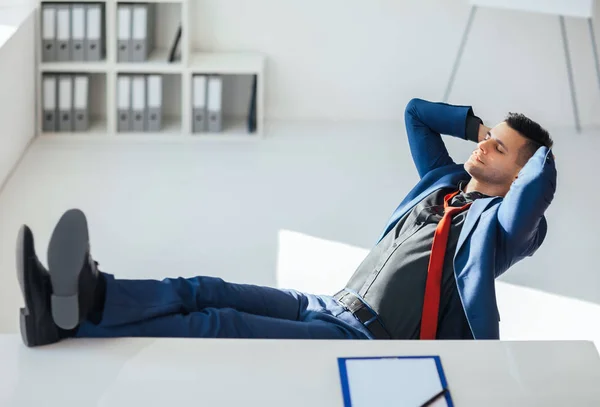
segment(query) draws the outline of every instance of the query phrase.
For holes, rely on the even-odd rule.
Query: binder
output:
[[[57,61],[66,62],[71,60],[70,49],[71,51],[71,9],[69,4],[56,4],[57,14]]]
[[[162,123],[162,75],[149,75],[147,78],[147,123],[146,127],[147,131],[154,132],[160,131]]]
[[[256,104],[257,100],[257,88],[258,78],[256,74],[254,74],[252,84],[251,90],[250,103],[247,120],[247,128],[249,133],[255,133],[257,126],[257,108]]]
[[[85,41],[86,45],[86,51],[85,56],[87,61],[99,61],[103,59],[104,55],[104,39],[102,25],[103,27],[102,8],[100,4],[89,4],[86,8],[87,13],[86,20],[86,37]]]
[[[222,131],[222,95],[223,81],[221,76],[217,75],[210,75],[208,82],[208,101],[207,105],[208,117],[208,132],[218,132]]]
[[[181,41],[182,33],[182,26],[180,25],[178,29],[176,34],[175,39],[171,47],[169,54],[169,62],[175,62],[177,58],[181,58],[180,54],[178,57],[177,52],[178,48]]]
[[[193,78],[193,120],[192,127],[194,133],[200,133],[208,131],[207,108],[207,77],[203,75],[195,75]]]
[[[72,28],[71,55],[73,61],[86,61],[85,54],[85,39],[86,35],[85,31],[86,23],[86,10],[85,5],[79,4],[73,4],[71,11],[71,26]]]
[[[80,132],[88,130],[89,126],[89,76],[85,75],[78,75],[74,77],[74,95],[73,106],[74,126],[74,130]]]
[[[59,111],[59,132],[68,132],[73,131],[72,103],[73,89],[73,81],[71,75],[60,75],[59,78],[58,101],[59,101],[58,107]]]
[[[152,50],[154,49],[155,43],[155,39],[152,28],[156,27],[157,22],[156,21],[156,4],[146,3],[147,11],[146,40],[146,44],[147,50],[145,59],[148,60]]]
[[[42,97],[43,103],[43,119],[42,130],[45,132],[54,132],[58,130],[57,121],[57,77],[54,75],[43,75],[43,84],[42,88],[43,93]]]
[[[117,62],[131,62],[132,60],[131,48],[132,44],[132,6],[120,4],[118,7],[118,31],[117,33],[118,45]]]
[[[57,11],[55,5],[51,4],[42,4],[42,61],[47,62],[53,62],[57,60],[56,51],[56,42],[57,28],[56,30]]]
[[[147,60],[148,54],[148,5],[137,5],[133,7],[132,22],[133,25],[132,30],[132,49],[131,56],[133,62],[142,62]]]
[[[117,79],[117,96],[118,132],[128,132],[132,130],[131,123],[131,77],[126,75],[120,75]]]
[[[132,101],[131,105],[132,117],[132,131],[137,132],[145,131],[146,113],[146,85],[144,76],[132,76]]]

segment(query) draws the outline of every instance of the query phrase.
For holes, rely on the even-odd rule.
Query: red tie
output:
[[[452,207],[448,205],[449,201],[461,191],[457,191],[444,197],[444,214],[436,229],[433,241],[427,276],[421,324],[420,339],[426,339],[430,340],[436,338],[439,309],[443,267],[449,233],[453,216],[467,209],[472,204],[469,203],[461,207]]]

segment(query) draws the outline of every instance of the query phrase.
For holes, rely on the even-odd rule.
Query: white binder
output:
[[[132,76],[132,131],[137,132],[145,131],[146,115],[146,83],[144,76]]]
[[[117,59],[118,62],[132,62],[132,56],[131,50],[132,42],[132,6],[130,5],[119,4],[118,9],[118,27],[117,38],[118,42],[117,44],[118,48]]]
[[[51,4],[42,4],[42,62],[53,62],[57,60],[56,51],[57,46],[56,43],[56,39],[57,31],[56,27],[57,11],[55,5]]]
[[[69,132],[73,131],[73,119],[72,110],[73,106],[72,102],[73,96],[73,79],[71,75],[59,75],[59,83],[58,98],[59,102],[58,106],[59,114],[59,131],[64,132]]]
[[[147,39],[148,35],[148,5],[135,5],[133,8],[132,25],[133,23],[132,40],[132,62],[142,62],[147,60],[148,54],[148,43]]]
[[[57,11],[57,61],[66,62],[71,60],[71,16],[70,18],[71,10],[70,5],[61,3],[56,5]]]
[[[74,61],[85,61],[85,39],[86,35],[85,31],[86,21],[86,10],[85,5],[79,4],[73,4],[71,11],[71,24],[72,30],[71,53],[71,59]]]
[[[208,124],[207,115],[207,77],[204,75],[193,75],[193,121],[192,125],[194,133],[202,133],[208,131],[207,122]]]
[[[147,121],[146,130],[152,132],[156,132],[160,131],[162,123],[162,75],[149,75],[147,78]]]
[[[102,27],[103,23],[102,12],[102,7],[98,4],[89,4],[86,8],[87,13],[86,24],[86,61],[101,61],[104,57],[104,51],[105,47]]]
[[[217,75],[210,75],[208,82],[208,103],[207,107],[208,113],[208,132],[218,132],[222,131],[222,124],[223,120],[222,109],[222,100],[223,80],[221,76]]]
[[[126,75],[119,75],[117,79],[117,96],[118,132],[128,132],[132,130],[131,123],[131,77]]]
[[[42,128],[44,132],[54,132],[58,130],[57,121],[57,76],[47,74],[43,76],[43,84],[42,89],[43,93],[42,97],[43,103],[43,121]]]
[[[74,125],[74,130],[80,132],[86,131],[89,127],[89,109],[88,105],[89,101],[88,94],[89,96],[89,76],[85,75],[78,75],[74,77],[74,101],[73,105]]]

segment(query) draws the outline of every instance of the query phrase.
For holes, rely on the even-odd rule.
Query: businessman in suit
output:
[[[421,179],[392,214],[376,244],[341,291],[333,295],[316,295],[290,290],[230,283],[214,277],[170,278],[162,280],[121,280],[98,270],[98,263],[91,257],[87,221],[82,211],[74,209],[65,212],[55,227],[48,246],[47,271],[36,256],[32,231],[25,225],[21,227],[17,241],[17,273],[25,304],[20,310],[21,334],[26,346],[40,346],[71,337],[201,337],[323,339],[499,339],[499,318],[495,294],[495,279],[517,262],[535,253],[546,237],[547,224],[544,214],[554,196],[556,185],[556,170],[550,135],[535,122],[520,114],[508,114],[505,120],[492,128],[486,127],[469,106],[459,106],[412,99],[405,108],[405,119],[410,149]],[[457,165],[450,157],[442,139],[442,134],[478,142],[467,162]]]

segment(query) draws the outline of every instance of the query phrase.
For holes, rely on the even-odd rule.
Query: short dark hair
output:
[[[528,140],[526,143],[520,150],[518,155],[517,162],[520,166],[524,166],[527,162],[541,146],[545,146],[549,148],[553,147],[553,141],[548,132],[544,129],[536,122],[522,114],[509,112],[505,119],[505,121],[511,128],[519,133]]]

